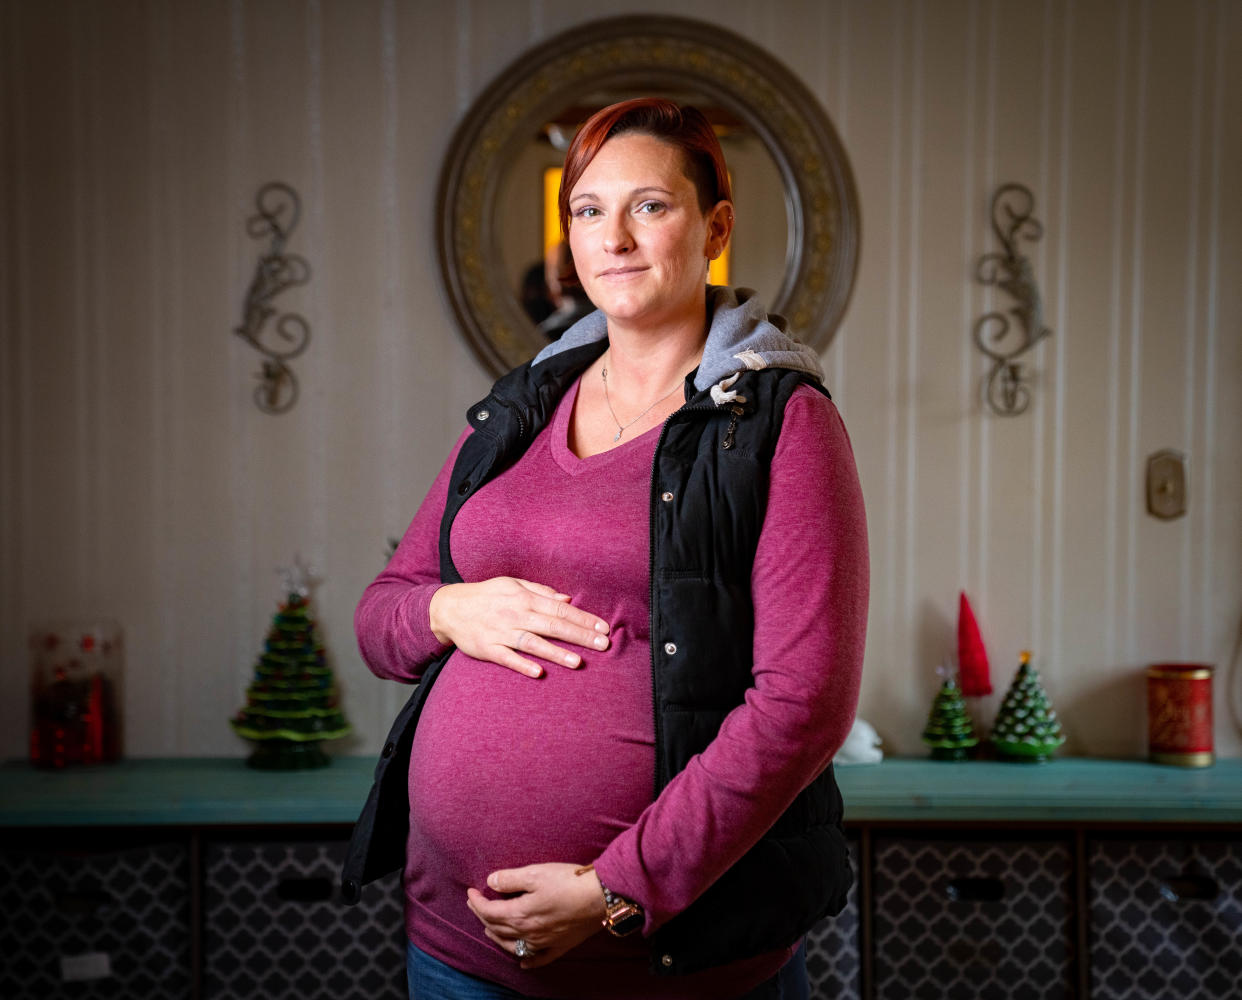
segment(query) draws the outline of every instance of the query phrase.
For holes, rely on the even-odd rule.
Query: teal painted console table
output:
[[[818,1000],[892,1000],[954,996],[1008,1000],[1132,1000],[1234,996],[1242,979],[1242,760],[1224,760],[1207,769],[1181,769],[1136,762],[1062,758],[1043,765],[893,759],[837,769],[857,881],[843,913],[820,923],[807,938],[812,994]],[[75,996],[339,999],[404,996],[400,884],[395,874],[367,888],[358,907],[341,906],[335,885],[346,838],[371,784],[372,758],[338,758],[325,770],[279,774],[249,770],[240,759],[157,759],[51,773],[13,762],[0,768],[0,992],[4,998]]]
[[[897,757],[878,764],[837,768],[848,824],[939,823],[1177,824],[1242,827],[1242,759],[1221,760],[1209,768],[1185,769],[1138,762],[1069,758],[1038,765],[985,762],[948,763]],[[233,758],[128,760],[112,765],[56,771],[37,770],[22,762],[0,765],[0,827],[165,826],[352,824],[367,794],[374,765],[373,758],[336,758],[330,767],[314,771],[279,773],[255,771]]]

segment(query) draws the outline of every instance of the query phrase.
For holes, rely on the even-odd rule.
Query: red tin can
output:
[[[1207,664],[1195,663],[1163,663],[1150,665],[1147,672],[1149,739],[1149,757],[1153,762],[1193,767],[1210,766],[1214,761],[1212,696],[1213,667]]]

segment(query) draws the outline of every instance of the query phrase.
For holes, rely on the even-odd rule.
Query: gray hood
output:
[[[817,354],[809,347],[795,340],[785,332],[786,323],[783,317],[768,312],[751,289],[708,286],[706,291],[709,328],[703,356],[694,379],[695,388],[700,391],[712,388],[713,399],[719,404],[730,401],[729,384],[722,384],[742,371],[776,367],[802,371],[821,383],[823,375]],[[532,362],[534,366],[566,350],[602,340],[607,337],[607,322],[603,313],[596,310],[573,325],[559,339],[542,350]]]

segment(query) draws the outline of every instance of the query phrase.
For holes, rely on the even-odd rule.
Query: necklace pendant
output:
[[[619,441],[621,437],[623,432],[623,428],[618,430],[617,434],[614,437],[614,443]]]

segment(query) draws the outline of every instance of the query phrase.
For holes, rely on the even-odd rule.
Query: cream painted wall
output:
[[[401,532],[487,379],[456,331],[438,279],[432,232],[437,169],[454,125],[493,75],[531,44],[590,16],[644,10],[643,3],[552,0],[104,3],[0,0],[0,754],[24,753],[28,624],[46,617],[107,614],[126,627],[128,752],[135,756],[245,753],[224,722],[239,704],[280,589],[273,569],[300,551],[324,577],[316,599],[360,752],[374,751],[404,692],[370,677],[353,647],[351,608],[382,562],[386,536]],[[942,0],[927,2],[668,0],[660,10],[720,20],[785,60],[825,105],[852,156],[863,209],[863,263],[846,323],[825,357],[829,383],[851,429],[869,508],[875,581],[862,709],[894,751],[913,753],[951,638],[959,586],[973,595],[1002,690],[1022,648],[1031,647],[1077,754],[1132,756],[1144,753],[1143,665],[1156,659],[1189,658],[1217,663],[1217,749],[1239,756],[1242,739],[1227,706],[1242,700],[1238,645],[1242,607],[1242,6],[1231,0],[1189,2]],[[968,332],[993,299],[971,278],[974,258],[995,247],[986,212],[992,189],[1009,179],[1030,185],[1047,234],[1032,256],[1054,335],[1034,352],[1035,404],[1021,419],[996,419],[978,404],[982,365]],[[314,339],[295,367],[303,395],[290,415],[266,417],[250,402],[257,356],[233,334],[258,247],[242,230],[258,185],[276,177],[304,195],[304,220],[291,243],[313,266],[311,285],[286,297],[310,319]],[[1190,514],[1168,524],[1146,515],[1141,486],[1146,455],[1169,446],[1190,454]]]

